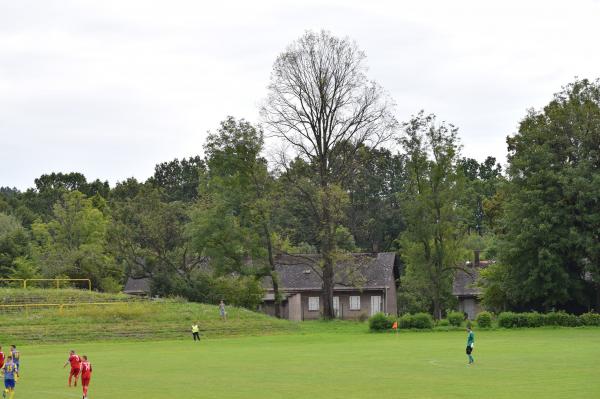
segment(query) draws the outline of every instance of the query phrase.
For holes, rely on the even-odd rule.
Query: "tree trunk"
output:
[[[272,269],[271,276],[273,284],[274,297],[275,317],[280,318],[281,318],[281,295],[279,292],[279,288],[278,275],[276,271]]]
[[[433,299],[434,312],[434,317],[436,320],[440,320],[442,317],[441,301],[437,295],[435,295]]]
[[[272,280],[274,296],[275,317],[281,318],[281,295],[279,291],[279,279],[274,260],[272,243],[269,226],[268,226],[267,222],[263,220],[263,229],[267,246],[268,254],[268,258],[270,269],[270,273]],[[263,217],[264,220],[264,214]]]
[[[597,313],[600,313],[600,284],[596,284],[596,301],[595,306],[593,310]]]
[[[321,252],[323,263],[323,284],[322,288],[323,306],[323,317],[326,319],[333,319],[335,315],[333,307],[334,275],[335,230],[331,212],[331,201],[329,191],[329,187],[323,187],[322,203],[323,221],[321,235],[321,239],[322,243],[321,248]]]

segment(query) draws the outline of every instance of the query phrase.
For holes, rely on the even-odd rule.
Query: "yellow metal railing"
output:
[[[60,288],[60,283],[65,281],[70,282],[87,282],[88,290],[92,291],[92,284],[90,279],[70,279],[66,278],[58,279],[20,279],[4,278],[0,278],[0,281],[16,282],[17,281],[22,283],[22,288],[27,288],[29,282],[39,282],[43,281],[50,282],[55,282],[56,288]]]

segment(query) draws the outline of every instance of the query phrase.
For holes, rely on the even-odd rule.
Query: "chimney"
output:
[[[480,267],[480,250],[474,250],[474,266],[476,267]]]

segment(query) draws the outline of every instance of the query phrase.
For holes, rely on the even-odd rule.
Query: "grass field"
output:
[[[365,332],[365,326],[347,324],[306,323],[298,332],[284,335],[207,339],[198,344],[188,340],[147,342],[78,343],[74,345],[80,354],[87,354],[95,368],[89,398],[179,399],[186,398],[345,398],[583,398],[600,397],[600,329],[576,328],[476,331],[475,366],[467,366],[464,351],[466,334],[460,331],[442,332],[404,332],[397,334],[372,334]],[[30,345],[22,346],[22,378],[17,387],[16,398],[39,398],[52,399],[81,397],[80,388],[69,390],[66,386],[67,370],[62,368],[71,345]]]
[[[280,320],[242,308],[228,307],[228,324],[224,325],[219,316],[218,306],[166,299],[159,301],[140,300],[121,294],[104,294],[80,290],[56,289],[0,289],[0,326],[11,326],[11,328],[0,328],[0,342],[30,343],[45,342],[62,342],[102,340],[110,341],[121,340],[161,340],[176,339],[187,334],[193,321],[199,321],[202,332],[212,337],[226,335],[260,335],[298,330],[298,326],[285,320]],[[40,304],[25,310],[22,304]],[[47,304],[65,304],[62,309],[57,306],[47,306]],[[103,303],[99,306],[89,303]]]

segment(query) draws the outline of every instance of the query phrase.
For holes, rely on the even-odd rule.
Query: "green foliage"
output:
[[[545,325],[545,317],[544,315],[537,312],[528,312],[530,313],[525,313],[521,314],[521,318],[525,317],[525,321],[521,321],[518,326],[529,327],[540,327],[544,325]]]
[[[428,313],[417,313],[413,315],[412,322],[412,328],[421,329],[429,329],[433,328],[433,321],[432,316]]]
[[[20,279],[30,279],[41,278],[40,270],[34,261],[30,259],[23,257],[17,257],[13,262],[14,267],[13,270],[9,276],[9,278]]]
[[[398,320],[398,327],[401,329],[408,329],[412,328],[413,322],[413,316],[409,313],[402,315]]]
[[[478,314],[476,318],[477,326],[480,328],[488,328],[492,327],[492,316],[491,312],[483,311],[479,313]]]
[[[263,131],[246,121],[228,117],[216,132],[209,135],[205,144],[208,172],[200,186],[200,199],[192,211],[188,233],[195,251],[209,257],[212,264],[219,273],[237,272],[243,274],[268,275],[273,271],[269,256],[277,249],[273,247],[271,224],[271,211],[275,205],[272,200],[273,180],[268,172],[266,160],[261,155],[264,143]],[[252,259],[252,268],[249,268],[248,259]]]
[[[496,194],[499,187],[503,181],[502,168],[494,157],[487,157],[485,161],[480,163],[474,159],[468,158],[462,158],[458,163],[458,167],[465,177],[465,194],[463,202],[467,211],[466,216],[466,222],[469,230],[479,236],[490,233],[497,226],[497,213],[493,207],[487,206]]]
[[[353,235],[347,227],[341,226],[337,226],[335,234],[336,238],[336,244],[338,248],[344,251],[351,252],[356,252],[358,248],[356,246]]]
[[[443,308],[448,307],[451,297],[452,279],[456,268],[466,258],[463,243],[464,232],[460,207],[461,199],[464,195],[463,184],[464,177],[457,167],[459,152],[457,130],[453,125],[437,124],[434,116],[421,113],[405,125],[405,134],[400,141],[406,152],[406,168],[408,175],[405,189],[401,195],[403,210],[407,227],[400,237],[401,254],[406,265],[406,273],[402,280],[430,301],[436,318],[441,318]]]
[[[28,261],[30,254],[30,238],[29,233],[21,224],[15,216],[0,212],[0,277],[4,278],[13,276],[19,268],[22,270],[23,262]]]
[[[499,327],[507,328],[526,327],[556,326],[571,327],[579,326],[586,323],[580,317],[561,311],[542,314],[535,312],[524,313],[502,312],[498,317],[498,323]]]
[[[500,250],[500,259],[506,268],[505,292],[511,306],[528,307],[543,310],[555,307],[560,308],[584,309],[588,307],[589,289],[598,292],[600,277],[600,241],[597,234],[600,223],[597,200],[600,193],[600,81],[577,80],[567,86],[541,111],[530,111],[521,122],[518,133],[508,139],[509,181],[506,188]]]
[[[173,287],[168,288],[166,293],[182,295],[192,301],[213,304],[218,304],[222,299],[226,304],[246,308],[252,310],[256,310],[262,299],[264,292],[259,282],[256,278],[248,276],[220,276],[216,277],[208,273],[200,272],[194,275],[189,283],[178,279]],[[160,280],[156,280],[153,284],[161,284]],[[164,284],[159,288],[164,289]]]
[[[515,313],[511,312],[503,312],[498,315],[498,325],[499,327],[508,328],[518,327],[517,317]]]
[[[589,312],[579,316],[582,325],[589,326],[600,326],[600,314],[591,312]]]
[[[432,316],[428,313],[417,313],[413,315],[409,314],[402,315],[399,319],[399,328],[404,329],[412,329],[410,328],[419,329],[430,329],[434,327],[434,322]]]
[[[450,312],[447,314],[447,318],[449,322],[452,326],[460,327],[463,323],[465,319],[465,315],[461,312]]]
[[[380,312],[381,313],[377,313],[369,318],[369,329],[372,331],[383,331],[391,329],[395,319],[391,318]]]
[[[482,289],[482,303],[485,308],[496,312],[500,312],[507,308],[509,301],[508,295],[509,289],[509,281],[508,276],[509,272],[509,268],[505,265],[501,263],[494,263],[485,268],[480,271],[480,275],[479,284]]]
[[[545,315],[545,324],[550,325],[568,327],[574,327],[582,324],[579,319],[576,315],[569,314],[563,311],[556,312],[551,312]]]
[[[121,280],[122,272],[107,248],[107,231],[109,222],[107,216],[93,206],[93,201],[78,191],[72,191],[64,194],[60,201],[55,204],[50,220],[46,223],[39,221],[32,225],[32,230],[34,241],[32,248],[32,257],[37,267],[46,278],[54,278],[60,276],[66,276],[70,278],[91,278],[94,287],[100,287],[102,278],[110,277],[116,280]]]
[[[187,281],[191,278],[192,274],[202,266],[203,257],[192,250],[186,230],[186,224],[189,220],[189,206],[179,201],[165,202],[159,190],[145,184],[135,197],[124,201],[113,201],[111,213],[112,217],[109,233],[109,240],[111,252],[125,265],[130,275],[151,277],[155,282],[159,280],[167,284],[156,293],[168,295],[168,283],[169,278]]]
[[[358,247],[367,252],[389,251],[395,249],[395,241],[404,227],[404,222],[401,214],[400,201],[397,193],[402,191],[404,183],[404,157],[400,154],[393,154],[389,149],[376,149],[363,145],[356,152],[352,177],[343,183],[343,187],[348,190],[349,202],[346,212],[347,215],[344,222],[352,234]]]
[[[450,326],[450,323],[448,319],[439,319],[441,320],[437,320],[435,324],[440,327],[446,327]]]
[[[419,281],[416,279],[408,279],[402,278],[400,286],[397,295],[397,301],[399,314],[411,313],[412,314],[422,312],[429,312],[431,309],[431,304],[429,299],[419,294]]]
[[[160,189],[168,202],[175,201],[192,202],[197,199],[200,180],[200,176],[204,173],[205,165],[200,156],[195,156],[187,159],[183,158],[180,162],[177,158],[169,162],[164,162],[156,165],[154,175],[147,182],[153,186]]]

